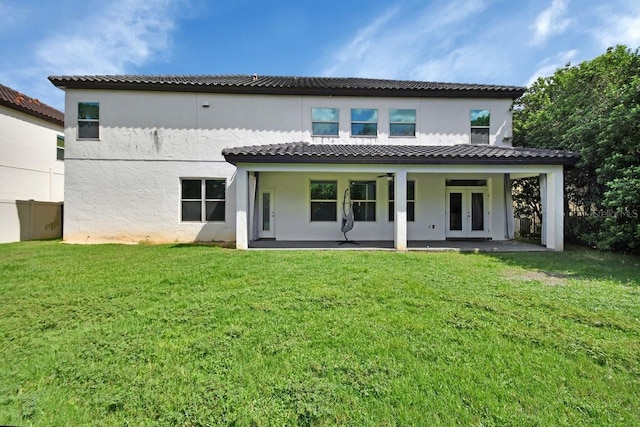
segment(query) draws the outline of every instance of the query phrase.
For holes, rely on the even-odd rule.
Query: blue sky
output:
[[[635,50],[640,44],[640,0],[326,0],[261,0],[0,0],[0,82],[62,110],[64,94],[47,81],[48,75],[109,74],[242,74],[365,77],[473,83],[528,85],[537,77],[551,75],[555,69],[569,63],[576,64],[604,53],[609,46],[624,44]]]

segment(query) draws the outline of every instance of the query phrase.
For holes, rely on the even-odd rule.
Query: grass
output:
[[[478,254],[369,252],[237,251],[201,245],[73,246],[50,241],[0,245],[0,424],[19,425],[449,425],[640,425],[640,259],[576,249],[561,253]]]

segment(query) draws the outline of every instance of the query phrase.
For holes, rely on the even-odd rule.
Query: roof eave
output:
[[[0,105],[4,106],[11,109],[21,112],[48,122],[57,125],[64,127],[64,120],[53,117],[33,110],[25,107],[19,104],[8,102],[4,100],[0,99]]]
[[[484,89],[409,89],[365,88],[279,87],[220,85],[213,85],[178,83],[136,82],[106,82],[79,80],[69,80],[50,75],[49,80],[57,87],[63,90],[70,89],[134,90],[155,91],[237,94],[295,95],[338,96],[365,96],[388,97],[440,97],[463,98],[501,98],[516,99],[524,94],[524,88],[498,90]]]
[[[557,165],[574,166],[579,159],[571,158],[471,158],[457,157],[437,158],[389,156],[325,156],[285,155],[241,155],[225,154],[226,161],[236,166],[242,163],[281,164],[377,164],[444,165]]]

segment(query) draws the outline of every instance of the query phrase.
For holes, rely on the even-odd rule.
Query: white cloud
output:
[[[170,47],[170,36],[174,28],[173,0],[119,0],[108,3],[105,9],[100,9],[75,25],[68,25],[63,35],[56,35],[41,42],[36,54],[40,67],[53,74],[107,74],[124,73],[133,67],[139,66],[163,54]]]
[[[334,55],[326,60],[328,64],[322,71],[322,75],[361,76],[385,78],[395,78],[435,73],[440,67],[438,60],[431,61],[425,58],[439,57],[444,50],[449,54],[455,36],[465,32],[462,22],[480,12],[486,7],[482,0],[457,0],[440,9],[435,8],[433,4],[418,10],[414,9],[409,10],[410,15],[403,14],[399,7],[391,9],[363,28]]]
[[[605,17],[603,25],[591,31],[597,41],[598,40],[603,48],[607,48],[619,44],[623,44],[633,49],[640,46],[640,5],[636,3],[632,5],[630,3],[628,9],[624,9],[618,8],[614,11],[607,9],[602,9],[601,12]]]
[[[553,0],[550,6],[538,15],[532,27],[534,31],[532,43],[538,45],[544,43],[551,35],[560,34],[565,31],[571,22],[571,20],[565,17],[567,10],[567,0]]]
[[[541,62],[536,70],[527,81],[526,86],[530,86],[540,77],[547,77],[553,75],[556,70],[572,62],[577,57],[578,51],[576,50],[569,50],[558,53],[554,58],[547,57]]]

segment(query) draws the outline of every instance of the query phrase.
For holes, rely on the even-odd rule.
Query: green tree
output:
[[[570,150],[581,153],[581,159],[577,166],[566,173],[566,196],[571,215],[567,218],[567,237],[572,240],[610,250],[639,250],[640,244],[640,182],[638,165],[640,161],[640,54],[622,45],[607,50],[603,55],[575,66],[568,64],[549,77],[539,78],[514,105],[514,145],[519,146]]]

